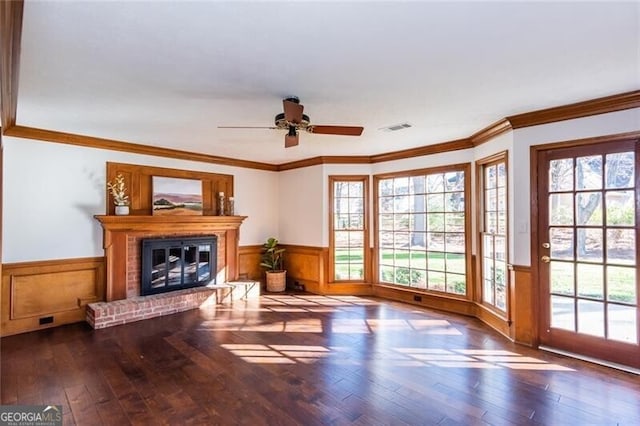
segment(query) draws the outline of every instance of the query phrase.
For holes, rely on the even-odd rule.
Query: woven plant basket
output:
[[[281,292],[285,291],[286,287],[286,271],[266,271],[266,286],[268,292]]]

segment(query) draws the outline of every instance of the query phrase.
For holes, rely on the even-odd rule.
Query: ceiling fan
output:
[[[274,121],[276,126],[218,126],[218,128],[245,128],[284,129],[289,132],[285,136],[285,148],[293,147],[299,144],[299,139],[298,130],[304,130],[310,133],[319,134],[339,135],[350,136],[361,136],[364,127],[354,126],[316,125],[310,123],[309,115],[303,114],[304,107],[296,96],[283,99],[283,108],[284,112],[276,115]]]

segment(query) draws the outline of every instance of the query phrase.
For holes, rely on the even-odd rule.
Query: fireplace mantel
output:
[[[106,275],[106,301],[113,301],[127,298],[127,264],[129,260],[128,247],[128,236],[141,234],[155,236],[174,235],[182,233],[225,233],[226,251],[225,273],[227,281],[237,279],[239,228],[247,216],[159,216],[137,215],[120,216],[106,215],[95,215],[96,220],[100,222],[104,230],[103,246],[105,251]]]

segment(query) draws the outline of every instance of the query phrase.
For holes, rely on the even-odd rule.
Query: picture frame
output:
[[[203,199],[202,180],[177,178],[160,176],[152,176],[152,215],[167,215],[184,216],[203,215]]]

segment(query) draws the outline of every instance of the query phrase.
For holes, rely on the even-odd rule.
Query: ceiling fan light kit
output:
[[[267,127],[243,126],[220,126],[217,128],[254,128],[277,129],[287,129],[287,134],[285,137],[285,148],[293,147],[299,144],[299,139],[298,130],[304,130],[310,133],[347,136],[361,136],[364,127],[356,126],[313,125],[311,125],[309,115],[303,114],[304,106],[300,104],[299,98],[292,96],[287,98],[283,99],[283,108],[284,112],[276,115],[274,121],[275,127],[271,126]]]

